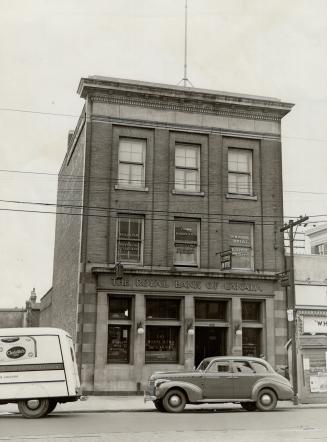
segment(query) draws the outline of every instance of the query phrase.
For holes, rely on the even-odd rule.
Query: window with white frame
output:
[[[184,266],[199,266],[200,234],[200,224],[198,220],[184,219],[175,219],[174,228],[174,264]]]
[[[248,195],[251,196],[252,194],[252,150],[246,149],[232,148],[228,148],[228,192],[232,194]]]
[[[117,253],[116,260],[117,262],[128,263],[142,264],[143,256],[143,232],[144,218],[135,216],[119,216],[117,222]]]
[[[146,141],[141,139],[129,138],[119,138],[119,158],[118,181],[119,185],[134,188],[145,188],[145,167],[146,145]]]
[[[253,263],[254,259],[253,254],[253,223],[233,222],[229,222],[229,240],[230,248],[232,252],[232,269],[238,269],[253,270]]]
[[[176,144],[175,149],[175,190],[190,192],[200,192],[200,146],[195,145],[181,144]]]

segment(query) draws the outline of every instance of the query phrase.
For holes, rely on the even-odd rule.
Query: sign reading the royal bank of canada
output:
[[[99,282],[100,288],[104,289],[117,288],[130,289],[144,291],[163,291],[186,292],[192,291],[201,292],[214,292],[237,293],[242,293],[271,294],[273,290],[273,283],[270,281],[262,281],[246,279],[241,279],[237,280],[233,279],[217,278],[187,278],[183,277],[177,278],[173,278],[158,276],[130,276],[125,274],[122,279],[117,279],[111,275],[100,275]]]
[[[313,334],[320,333],[326,333],[327,335],[327,316],[317,317],[319,316],[315,317],[304,317],[303,320],[303,333],[309,333]]]

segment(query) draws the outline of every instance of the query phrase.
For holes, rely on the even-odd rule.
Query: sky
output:
[[[184,53],[184,0],[0,0],[0,51],[1,59],[0,80],[0,273],[1,277],[0,308],[22,307],[34,286],[39,300],[51,286],[54,242],[55,216],[37,211],[55,211],[54,205],[48,207],[26,204],[33,202],[56,204],[57,175],[66,152],[68,131],[74,128],[84,102],[76,93],[80,77],[100,75],[176,85],[183,77]],[[310,216],[310,222],[327,222],[327,117],[327,0],[188,0],[188,77],[195,87],[275,97],[296,105],[282,121],[284,213],[288,217]]]

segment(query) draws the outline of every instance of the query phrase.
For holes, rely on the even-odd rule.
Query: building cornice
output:
[[[172,86],[127,80],[115,79],[107,79],[100,77],[81,78],[78,91],[82,98],[89,98],[93,101],[140,107],[170,111],[205,114],[262,120],[278,121],[292,109],[293,104],[282,102],[276,99],[239,94],[227,93],[182,87]]]

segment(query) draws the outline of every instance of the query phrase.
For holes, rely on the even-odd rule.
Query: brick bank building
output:
[[[46,303],[48,315],[51,306],[51,324],[68,329],[75,338],[84,391],[98,393],[141,391],[148,377],[153,371],[190,369],[206,356],[226,354],[264,356],[276,367],[287,365],[284,345],[287,341],[286,296],[275,275],[284,268],[283,238],[280,229],[283,222],[281,148],[281,120],[293,106],[277,99],[94,76],[81,79],[77,93],[86,101],[75,131],[70,133],[67,152],[59,175],[53,286]],[[221,252],[231,251],[231,263],[228,252],[222,261]]]

